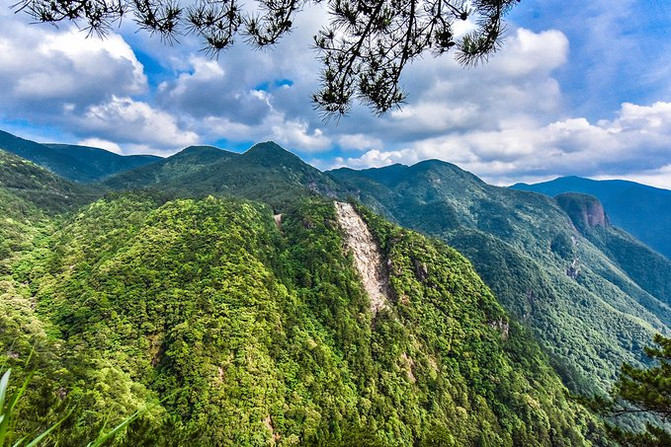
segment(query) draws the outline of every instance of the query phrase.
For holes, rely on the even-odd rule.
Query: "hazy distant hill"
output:
[[[554,197],[557,202],[567,213],[576,227],[588,239],[604,253],[631,278],[641,287],[667,304],[671,304],[671,261],[649,248],[627,233],[618,228],[611,225],[602,205],[595,197],[578,193],[564,193]]]
[[[160,157],[149,155],[122,156],[102,149],[90,147],[64,144],[41,144],[21,138],[0,130],[0,149],[10,152],[44,167],[57,174],[74,181],[86,183],[100,180],[112,174],[158,161]]]
[[[629,181],[619,180],[594,180],[577,177],[564,177],[547,182],[528,185],[521,183],[512,186],[513,189],[533,191],[552,196],[567,192],[578,192],[592,195],[598,198],[603,204],[607,213],[615,226],[622,228],[667,257],[671,259],[671,195],[671,191],[648,186]]]

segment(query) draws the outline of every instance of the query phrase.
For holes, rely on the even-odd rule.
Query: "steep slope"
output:
[[[29,432],[58,416],[37,410],[47,401],[62,408],[77,402],[78,411],[54,434],[59,446],[82,445],[105,423],[110,427],[138,408],[151,407],[117,442],[126,445],[293,445],[408,446],[412,445],[553,446],[607,445],[595,420],[571,400],[539,349],[507,315],[464,258],[446,245],[394,226],[362,209],[341,205],[337,208],[358,215],[356,228],[366,229],[388,273],[391,300],[374,318],[369,297],[350,251],[348,227],[341,227],[333,201],[306,201],[284,215],[281,230],[276,227],[270,207],[252,203],[214,199],[170,201],[161,205],[147,196],[129,195],[96,202],[73,218],[51,238],[49,256],[38,253],[25,259],[36,266],[18,279],[31,285],[38,314],[58,344],[54,357],[42,360],[41,374],[50,388],[30,393],[20,431]],[[28,347],[5,356],[8,341],[0,336],[2,358],[19,371]]]
[[[597,197],[603,204],[614,225],[623,229],[666,257],[671,259],[671,234],[668,230],[671,226],[671,191],[652,187],[628,181],[618,180],[607,180],[599,181],[577,177],[564,177],[547,182],[529,185],[521,183],[511,186],[515,189],[537,192],[552,196],[568,192],[584,193]]]
[[[439,237],[457,248],[471,260],[478,272],[509,311],[533,328],[567,385],[580,393],[604,390],[617,373],[622,362],[641,363],[641,348],[648,344],[655,331],[666,332],[671,322],[671,309],[668,304],[665,285],[657,283],[655,278],[645,279],[622,266],[578,231],[567,215],[553,199],[541,195],[487,185],[476,177],[450,164],[437,161],[426,161],[410,167],[398,166],[360,171],[342,169],[329,172],[333,179],[348,188],[350,194],[402,225]],[[600,222],[597,210],[585,209],[589,223],[607,224],[603,215]]]
[[[122,156],[102,149],[83,146],[60,144],[41,144],[20,138],[4,131],[0,131],[0,149],[7,151],[33,162],[61,176],[74,181],[87,183],[96,181],[115,173],[161,160],[162,158],[150,155]]]
[[[609,219],[604,212],[603,207],[595,197],[573,193],[564,193],[555,197],[558,203],[567,213],[576,227],[588,239],[614,262],[621,269],[641,287],[666,304],[671,304],[671,261],[650,249],[625,232],[609,224]],[[582,212],[576,213],[576,209]]]
[[[14,212],[27,204],[49,213],[60,213],[89,201],[100,194],[101,189],[97,187],[80,185],[62,178],[38,166],[27,160],[0,149],[0,187],[5,195],[9,194],[20,200],[25,205],[15,207],[9,202],[4,211],[9,217]]]
[[[54,422],[54,414],[64,414],[67,410],[55,396],[53,376],[59,372],[48,368],[50,361],[59,356],[59,345],[48,336],[49,324],[35,315],[35,300],[31,298],[31,285],[24,275],[42,273],[36,260],[48,255],[47,242],[70,212],[100,196],[97,189],[73,183],[13,154],[0,150],[0,365],[4,368],[18,364],[12,371],[13,383],[21,383],[29,370],[33,378],[26,392],[29,399],[36,404],[32,410],[31,420],[38,423],[23,433],[33,435],[39,426],[43,430],[47,421]],[[10,434],[13,429],[24,430],[20,416],[15,427],[10,424]],[[10,383],[10,394],[16,389]]]
[[[187,149],[158,164],[125,172],[106,181],[105,185],[117,189],[135,189],[158,188],[162,191],[178,197],[200,197],[212,194],[218,194],[264,201],[277,209],[285,208],[291,203],[304,197],[322,195],[333,196],[338,187],[330,178],[273,142],[266,142],[254,145],[244,153],[240,154],[213,149],[191,150]]]

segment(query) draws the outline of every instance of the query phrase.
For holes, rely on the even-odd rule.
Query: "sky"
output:
[[[461,68],[449,54],[436,59],[428,54],[405,71],[401,81],[408,98],[404,106],[379,117],[363,106],[355,106],[347,117],[325,123],[310,101],[310,94],[318,89],[319,64],[311,47],[312,37],[328,17],[319,6],[308,7],[297,18],[293,32],[272,49],[259,51],[246,46],[242,39],[215,60],[200,51],[201,43],[193,36],[181,36],[179,44],[167,45],[157,38],[135,30],[130,19],[103,39],[88,37],[72,25],[31,24],[28,17],[9,10],[15,0],[0,0],[0,129],[41,142],[62,142],[100,147],[122,154],[148,153],[166,156],[192,144],[210,144],[230,150],[243,151],[255,142],[273,140],[320,169],[379,167],[395,163],[412,164],[429,158],[452,162],[494,184],[541,181],[570,174],[594,178],[623,178],[671,189],[671,52],[671,3],[666,0],[590,0],[522,0],[508,17],[504,47],[485,64],[472,68]]]

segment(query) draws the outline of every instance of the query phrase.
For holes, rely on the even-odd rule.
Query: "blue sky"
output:
[[[409,68],[401,79],[409,97],[404,108],[379,118],[360,106],[338,122],[323,122],[310,103],[310,93],[317,89],[319,66],[310,47],[311,37],[326,19],[323,11],[315,6],[301,13],[292,34],[271,51],[253,51],[241,41],[214,61],[198,51],[201,45],[194,37],[181,37],[179,45],[169,46],[134,29],[130,20],[104,40],[89,38],[71,26],[31,25],[27,17],[11,13],[8,0],[0,2],[0,128],[26,138],[93,145],[126,154],[143,153],[169,155],[190,144],[211,144],[241,152],[255,142],[272,139],[323,170],[343,165],[357,168],[399,163],[411,164],[431,157],[453,162],[495,184],[543,180],[562,175],[579,175],[597,178],[627,178],[671,189],[671,58],[671,4],[666,1],[545,1],[523,0],[509,16],[505,46],[486,65],[463,70],[448,56],[437,59],[427,56]]]

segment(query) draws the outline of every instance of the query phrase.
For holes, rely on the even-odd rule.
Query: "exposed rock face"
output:
[[[388,277],[383,259],[378,243],[373,237],[365,223],[350,204],[341,202],[335,202],[338,223],[343,232],[347,248],[352,251],[356,267],[362,278],[364,287],[369,296],[372,311],[374,315],[380,310],[387,307],[389,302],[388,295]]]
[[[590,195],[575,193],[565,193],[554,197],[560,207],[567,213],[576,227],[581,231],[597,227],[608,227],[610,224],[608,218],[600,201],[596,198]]]

